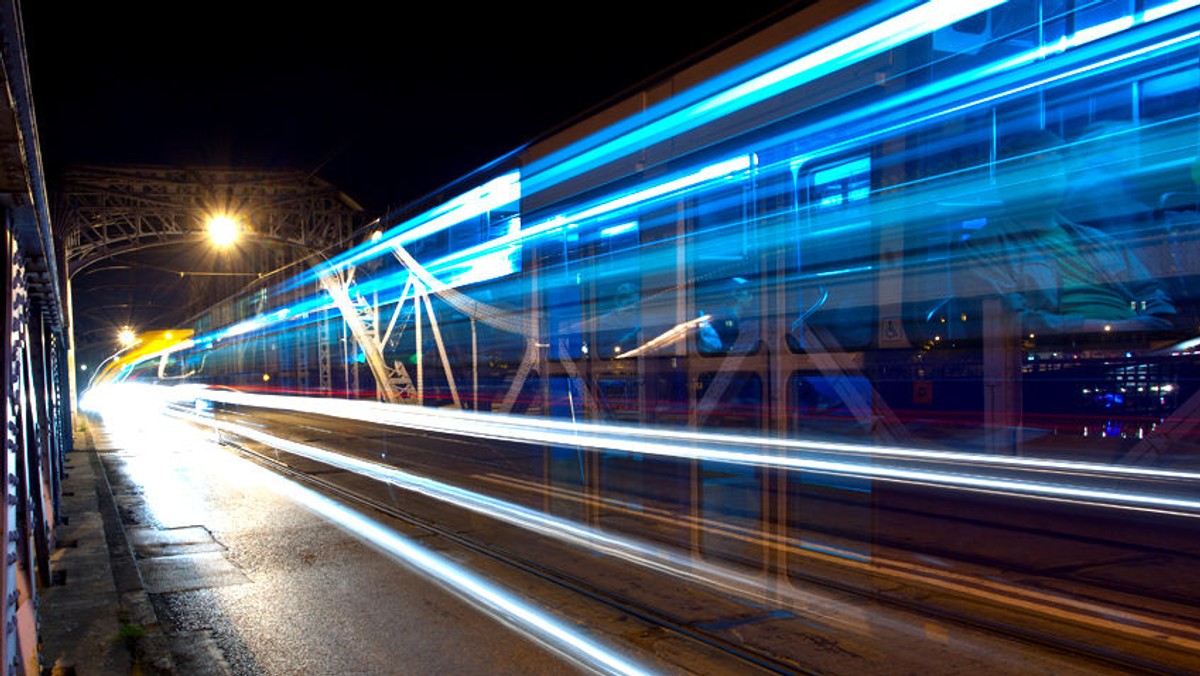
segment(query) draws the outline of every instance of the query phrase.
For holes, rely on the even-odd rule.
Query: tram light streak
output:
[[[372,402],[245,394],[240,392],[198,392],[191,389],[183,398],[206,398],[230,404],[305,412],[420,430],[519,443],[528,443],[790,470],[923,485],[1159,512],[1195,517],[1200,516],[1200,501],[1183,497],[1090,485],[1084,481],[1117,481],[1123,477],[1192,486],[1200,477],[1197,473],[1027,458],[1012,458],[963,453],[713,434],[687,431],[656,430],[391,405]],[[970,471],[928,468],[931,463],[966,464]],[[1040,479],[1046,472],[1055,474],[1055,481]],[[1017,479],[1003,475],[1018,472]]]
[[[545,167],[530,167],[525,189],[531,194],[637,149],[651,145],[663,139],[681,134],[813,81],[836,70],[1001,4],[1006,0],[933,0],[871,25],[831,44],[818,46],[790,61],[737,83],[673,112],[661,111],[657,119],[647,120],[647,115],[635,116],[629,123],[629,129],[618,135],[588,139],[548,158]]]
[[[651,545],[562,518],[550,515],[503,500],[410,473],[392,466],[365,460],[272,435],[244,425],[219,420],[206,421],[226,431],[286,452],[302,456],[433,498],[451,505],[506,522],[515,526],[600,553],[620,558],[629,562],[708,586],[717,586],[760,601],[778,600],[763,591],[759,580],[727,568],[700,561],[666,548]]]
[[[648,674],[652,672],[579,632],[551,615],[464,567],[381,524],[307,487],[246,462],[247,468],[239,467],[239,471],[257,471],[259,483],[293,500],[435,581],[467,602],[551,650],[593,671],[608,674]]]
[[[1200,6],[1200,0],[1177,0],[1157,7],[1144,10],[1143,15],[1143,20],[1148,22],[1188,9]]]

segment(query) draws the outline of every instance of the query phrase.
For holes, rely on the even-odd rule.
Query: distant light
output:
[[[262,379],[265,383],[266,382],[270,380],[270,375],[265,373],[262,375]]]
[[[118,333],[117,338],[120,345],[124,347],[128,347],[134,344],[138,338],[135,333],[130,327],[124,327]]]
[[[173,338],[173,336],[172,332],[166,332],[165,335],[165,339],[167,339],[169,340]]]
[[[220,248],[224,248],[233,244],[239,238],[240,230],[238,223],[231,217],[224,215],[212,216],[208,221],[207,226],[209,237],[216,246]]]
[[[382,239],[383,233],[381,230],[376,230],[371,233],[370,237],[370,241],[376,242]]]
[[[86,371],[88,368],[87,364],[82,364],[81,363],[80,368],[82,371]]]

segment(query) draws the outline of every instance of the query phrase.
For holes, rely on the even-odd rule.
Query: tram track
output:
[[[676,620],[652,608],[601,590],[583,580],[565,575],[529,559],[478,540],[419,516],[340,485],[333,481],[293,467],[265,453],[253,450],[249,444],[225,438],[220,444],[286,477],[303,483],[354,505],[378,512],[419,529],[462,548],[494,560],[523,573],[553,584],[624,614],[631,616],[648,625],[669,631],[679,636],[725,654],[756,673],[818,675],[822,671],[806,669],[758,651],[734,644],[717,636]]]
[[[604,589],[583,579],[445,526],[332,481],[333,472],[322,472],[320,476],[299,469],[278,457],[293,455],[285,449],[273,448],[259,440],[241,439],[237,442],[225,440],[231,448],[276,471],[369,509],[378,511],[446,541],[563,588],[652,626],[721,653],[760,673],[828,673],[826,669],[798,667],[796,663],[744,644],[740,645],[698,626],[696,622],[672,616],[637,600]],[[900,611],[925,617],[929,621],[951,624],[1023,644],[1034,650],[1050,652],[1072,661],[1085,660],[1101,673],[1108,668],[1116,672],[1171,673],[1171,668],[1158,668],[1158,660],[1133,657],[1119,647],[1090,645],[1085,634],[1078,640],[1053,639],[1038,631],[1038,622],[1023,628],[1019,618],[1010,617],[998,621],[982,618],[957,602],[932,604],[918,595],[868,593],[861,585],[838,583],[825,574],[801,574],[792,575],[794,583],[813,586],[879,603]],[[253,449],[259,443],[268,449],[264,453]]]

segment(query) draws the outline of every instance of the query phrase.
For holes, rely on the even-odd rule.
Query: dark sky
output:
[[[51,188],[60,167],[75,162],[221,165],[313,169],[373,211],[404,205],[463,175],[657,73],[695,55],[796,1],[770,0],[718,3],[610,0],[588,6],[505,3],[254,3],[38,2],[23,3],[32,84],[43,154]]]

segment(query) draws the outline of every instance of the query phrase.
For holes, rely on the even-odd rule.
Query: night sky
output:
[[[806,2],[744,1],[706,6],[693,2],[611,0],[591,6],[521,7],[519,3],[340,3],[305,6],[287,3],[208,2],[204,3],[24,3],[27,47],[44,161],[52,190],[58,170],[71,163],[151,163],[315,170],[373,212],[404,205],[510,151],[663,70],[692,57],[782,9]]]

